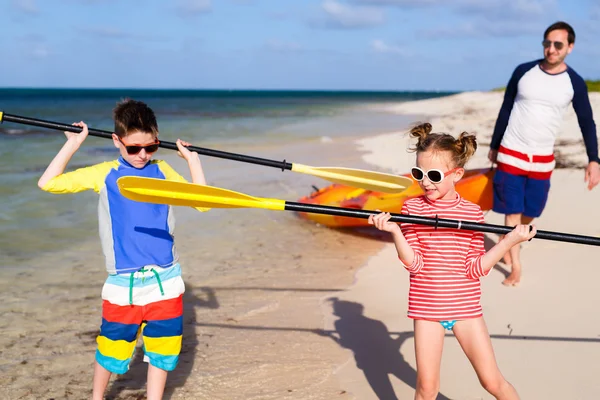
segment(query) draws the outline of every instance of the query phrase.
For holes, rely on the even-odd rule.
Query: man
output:
[[[498,164],[494,180],[494,211],[505,215],[505,225],[512,226],[531,223],[534,218],[539,217],[545,207],[550,187],[550,178],[555,165],[554,144],[567,107],[572,102],[583,137],[589,162],[585,172],[585,180],[589,191],[600,182],[600,169],[596,128],[585,82],[574,70],[565,63],[565,59],[573,50],[575,39],[574,29],[566,22],[556,22],[546,29],[543,42],[544,58],[519,65],[514,71],[507,86],[503,103],[498,116],[490,146],[489,159]],[[515,246],[504,257],[505,263],[511,266],[511,273],[502,283],[508,286],[516,286],[521,280],[520,246]]]

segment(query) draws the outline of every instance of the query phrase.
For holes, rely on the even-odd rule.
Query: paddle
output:
[[[183,206],[211,208],[257,208],[333,215],[367,219],[370,215],[380,213],[376,211],[299,203],[276,199],[255,197],[245,194],[215,187],[170,181],[159,179],[128,176],[117,179],[117,183],[120,191],[125,197],[135,201]],[[439,227],[504,234],[509,233],[513,227],[447,219],[442,219],[393,213],[390,221],[417,224]],[[534,238],[599,246],[600,238],[578,235],[538,230]]]
[[[400,193],[413,184],[409,177],[364,170],[339,167],[315,167],[283,161],[278,161],[193,146],[189,146],[189,149],[203,155],[250,163],[289,170],[318,177],[332,182],[369,190],[390,193]],[[0,110],[0,123],[4,121],[64,131],[79,133],[83,129],[70,125],[4,113]],[[108,131],[89,128],[89,135],[112,139],[112,132]],[[176,143],[161,140],[159,146],[168,149],[177,150]]]

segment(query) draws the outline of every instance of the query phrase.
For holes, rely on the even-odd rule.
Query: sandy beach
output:
[[[300,219],[293,214],[265,211],[213,210],[205,216],[178,207],[177,240],[186,283],[183,350],[178,368],[169,377],[165,399],[413,399],[416,374],[411,320],[406,317],[409,276],[398,262],[393,245],[383,235],[379,238],[328,229]],[[501,369],[524,399],[596,399],[600,392],[600,330],[597,255],[596,247],[538,240],[523,245],[523,281],[517,288],[500,285],[508,270],[500,263],[482,283],[484,313]],[[7,271],[0,282],[0,395],[1,399],[84,399],[90,396],[95,337],[99,327],[101,286],[105,276],[99,244],[95,241],[85,244],[68,260],[59,251],[35,262],[41,267],[61,264],[65,267],[40,279],[34,273],[15,270]],[[553,174],[550,198],[545,213],[536,223],[540,229],[599,236],[600,229],[591,216],[600,201],[600,188],[589,191],[583,185],[585,152],[574,113],[570,110],[558,141],[560,168]],[[415,121],[431,121],[434,131],[445,131],[457,135],[464,130],[477,134],[480,145],[468,168],[488,166],[488,145],[503,94],[498,92],[469,92],[449,97],[384,106],[387,112],[416,116]],[[295,160],[310,164],[323,154],[314,154],[317,145],[327,153],[329,164],[406,173],[413,164],[415,155],[406,151],[410,143],[402,131],[357,140],[337,138],[320,143],[295,144],[275,150],[260,148],[265,157],[280,158],[293,153]],[[440,399],[489,399],[453,336],[448,334],[444,351]],[[138,352],[127,375],[113,377],[106,399],[144,399],[146,369]],[[264,192],[293,201],[310,192],[310,184],[325,185],[324,181],[279,175],[267,180]],[[226,188],[233,170],[221,169],[227,163],[209,160],[206,164],[207,171],[219,171],[208,183]],[[201,228],[202,218],[220,219],[229,239],[219,241]],[[590,96],[597,122],[600,114],[600,94]],[[501,224],[502,216],[489,211],[486,221]],[[246,193],[260,195],[250,190],[255,178],[249,177]],[[286,229],[286,240],[277,240],[277,231]],[[492,246],[498,237],[487,235],[487,244]],[[14,287],[15,278],[25,286]]]

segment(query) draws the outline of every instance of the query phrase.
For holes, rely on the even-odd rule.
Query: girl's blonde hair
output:
[[[469,158],[474,154],[477,148],[476,136],[463,131],[457,139],[447,133],[431,133],[433,126],[429,123],[423,123],[412,128],[409,133],[411,137],[418,139],[416,146],[412,150],[418,152],[424,152],[429,150],[436,151],[446,151],[451,153],[453,162],[456,167],[464,167]]]

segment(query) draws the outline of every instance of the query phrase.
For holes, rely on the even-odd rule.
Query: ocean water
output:
[[[292,162],[314,165],[330,165],[357,167],[361,160],[344,158],[340,145],[350,138],[404,129],[409,122],[408,118],[377,110],[378,105],[447,95],[451,93],[371,92],[248,91],[48,89],[0,89],[0,112],[65,123],[83,120],[92,128],[112,130],[111,110],[119,100],[128,97],[147,102],[157,114],[161,140],[174,141],[180,137],[198,146],[252,155],[265,158],[276,157]],[[74,195],[53,195],[40,191],[36,182],[66,139],[62,132],[7,122],[0,125],[0,194],[2,200],[0,211],[0,251],[3,268],[21,268],[24,261],[41,257],[46,253],[76,248],[80,244],[97,238],[96,208],[97,196],[93,191]],[[283,196],[290,200],[309,193],[313,181],[271,168],[202,157],[209,183],[268,197]],[[108,139],[90,137],[71,161],[68,170],[115,158],[119,155]],[[160,149],[155,158],[167,159],[186,177],[186,167],[170,150]],[[218,237],[221,231],[217,219],[209,219],[210,235]]]

